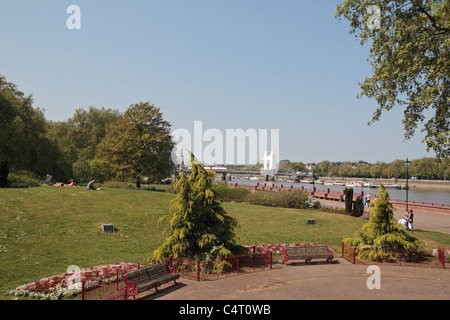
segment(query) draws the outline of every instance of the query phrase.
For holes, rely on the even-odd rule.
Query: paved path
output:
[[[433,213],[423,212],[418,211],[414,210],[414,228],[420,229],[436,231],[450,234],[450,215]],[[345,204],[341,202],[329,200],[320,200],[323,205],[331,207],[335,207],[344,208]],[[394,216],[397,221],[402,218],[403,210],[394,210]],[[368,213],[366,212],[362,217],[368,218]]]
[[[384,300],[402,300],[406,298],[410,300],[446,300],[450,299],[450,270],[439,268],[416,267],[392,265],[379,265],[380,277],[380,289],[368,289],[367,282],[372,273],[367,273],[369,265],[353,264],[342,258],[338,258],[333,264],[318,261],[310,265],[300,262],[291,263],[287,266],[280,263],[275,263],[272,270],[237,275],[211,281],[198,282],[182,278],[176,286],[171,283],[162,287],[159,293],[151,292],[141,299],[146,300],[286,300]]]

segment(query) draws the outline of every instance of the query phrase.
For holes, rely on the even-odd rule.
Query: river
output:
[[[433,203],[450,205],[450,191],[444,190],[425,190],[423,189],[417,190],[411,187],[408,192],[408,200],[411,201]],[[306,189],[312,189],[313,185],[310,183],[303,183],[280,181],[269,181],[259,180],[233,179],[227,183],[236,183],[244,185],[256,185],[258,182],[260,185],[265,183],[268,185],[272,184],[280,186],[290,187],[291,185],[295,188],[301,188],[302,186]],[[397,200],[406,201],[406,190],[404,189],[386,188],[392,200]],[[335,191],[340,192],[346,187],[331,185],[315,184],[316,190],[318,191],[330,189],[330,191]],[[354,194],[358,194],[363,191],[372,195],[376,195],[379,190],[378,188],[358,187],[352,187],[354,191]]]

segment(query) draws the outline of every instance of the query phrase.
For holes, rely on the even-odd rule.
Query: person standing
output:
[[[366,196],[366,201],[368,208],[370,206],[370,202],[371,200],[369,192]]]
[[[407,224],[408,229],[413,231],[414,230],[413,221],[414,213],[413,215],[413,210],[410,210],[409,217],[407,221],[408,221]]]

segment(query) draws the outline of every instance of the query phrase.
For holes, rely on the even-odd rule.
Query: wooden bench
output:
[[[135,300],[137,295],[141,292],[155,288],[156,292],[159,292],[158,287],[173,280],[176,285],[176,281],[180,276],[174,272],[176,271],[172,268],[171,269],[164,263],[159,263],[161,264],[154,265],[132,272],[123,275],[123,280],[124,280],[127,292],[127,297],[132,295]]]
[[[324,245],[318,246],[290,246],[282,247],[283,256],[283,260],[282,262],[288,265],[288,260],[304,260],[310,264],[312,259],[325,259],[328,261],[333,262],[334,255],[331,249]]]

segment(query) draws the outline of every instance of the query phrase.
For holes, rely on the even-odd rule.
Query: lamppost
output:
[[[404,163],[404,164],[406,168],[406,210],[408,210],[408,191],[409,187],[408,186],[408,182],[409,178],[408,169],[411,163],[408,159],[407,157],[406,160]]]

